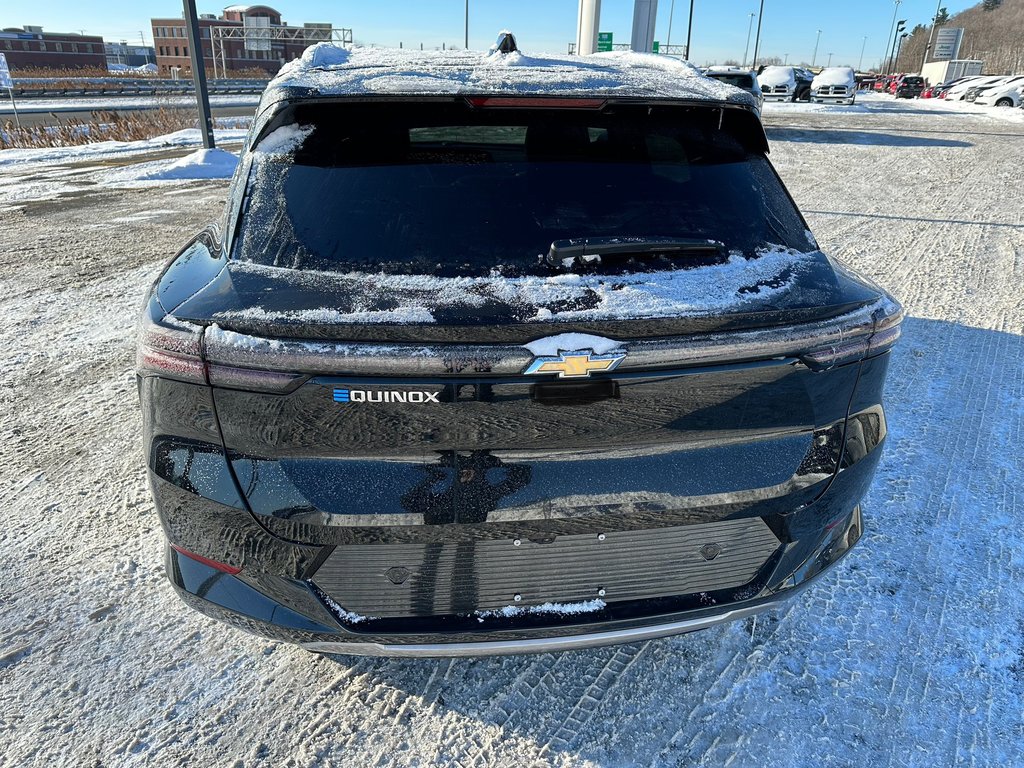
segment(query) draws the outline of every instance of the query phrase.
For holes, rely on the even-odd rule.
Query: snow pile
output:
[[[474,614],[481,623],[488,618],[494,618],[498,617],[509,618],[526,615],[576,615],[601,611],[606,607],[606,603],[600,599],[573,603],[558,603],[546,602],[539,605],[522,607],[512,605],[493,610],[477,611]]]
[[[813,78],[811,85],[812,89],[833,85],[854,87],[855,83],[854,70],[849,67],[832,67],[823,70]]]
[[[438,309],[457,306],[480,307],[495,301],[509,306],[534,312],[533,321],[578,321],[650,318],[718,313],[753,304],[763,304],[790,291],[802,269],[815,260],[807,254],[777,245],[759,250],[756,259],[732,253],[727,262],[684,269],[610,276],[569,273],[547,276],[509,277],[443,277],[356,272],[336,273],[261,265],[250,262],[232,262],[232,274],[253,274],[324,295],[359,299],[372,305],[380,297],[396,305],[389,310],[401,322],[429,322],[428,317]],[[361,306],[308,308],[325,319],[335,310],[341,322],[359,322],[364,313]],[[218,318],[226,321],[254,319],[254,308],[222,313]],[[272,313],[264,311],[260,319],[299,319],[295,311]]]
[[[565,333],[539,339],[524,345],[522,345],[536,357],[555,356],[564,351],[590,350],[599,355],[608,353],[622,348],[622,344],[617,341],[594,335],[581,333]]]
[[[342,312],[336,309],[326,308],[280,311],[268,311],[260,307],[250,307],[243,310],[219,313],[215,316],[219,319],[247,320],[265,322],[319,323],[328,324],[387,323],[400,324],[423,323],[434,323],[434,317],[427,308],[420,306],[411,306],[388,310],[360,310],[348,312]]]
[[[294,153],[301,145],[313,130],[313,126],[302,126],[293,123],[278,128],[263,138],[252,151],[272,155],[286,155]]]
[[[424,51],[357,47],[350,51],[338,48],[329,42],[307,48],[302,57],[284,66],[267,88],[265,99],[270,100],[275,89],[286,87],[311,88],[324,95],[374,92],[432,94],[515,93],[587,95],[631,95],[725,100],[753,104],[753,97],[705,77],[694,66],[671,57],[620,51],[596,54],[586,57],[550,55],[529,56],[520,52],[487,54],[471,51]]]
[[[204,148],[191,153],[159,168],[137,176],[141,180],[175,180],[231,178],[238,164],[238,158],[235,154],[216,148],[208,149]]]

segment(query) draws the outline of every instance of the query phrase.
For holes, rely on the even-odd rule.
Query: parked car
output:
[[[919,76],[906,76],[901,79],[896,87],[895,94],[896,98],[915,98],[920,97],[924,87],[924,79]]]
[[[813,76],[799,68],[786,66],[771,65],[762,68],[757,77],[765,101],[804,101],[810,98],[810,86]]]
[[[818,103],[833,102],[850,105],[854,104],[856,96],[856,87],[854,71],[851,67],[832,67],[824,69],[813,78],[811,86],[811,100]]]
[[[1024,83],[1024,76],[1014,76],[999,83],[979,90],[974,99],[975,104],[986,106],[1015,107],[1020,105],[1020,90]]]
[[[1004,78],[995,76],[982,76],[962,82],[949,89],[945,97],[947,101],[955,101],[962,100],[969,89],[981,87],[995,83]]]
[[[166,574],[187,605],[244,630],[316,651],[409,656],[494,654],[557,650],[643,640],[698,629],[774,607],[840,560],[863,535],[860,501],[874,474],[887,433],[882,393],[890,351],[900,334],[902,308],[883,289],[821,252],[774,168],[753,97],[721,88],[682,62],[637,53],[604,57],[597,82],[590,57],[527,56],[507,66],[508,39],[494,53],[344,50],[322,42],[285,66],[263,93],[228,192],[223,224],[201,231],[168,263],[144,299],[137,359],[146,467],[166,541]]]
[[[764,97],[756,76],[752,70],[735,67],[719,67],[715,66],[703,71],[706,76],[741,89],[751,94],[757,102],[759,111],[763,106]]]

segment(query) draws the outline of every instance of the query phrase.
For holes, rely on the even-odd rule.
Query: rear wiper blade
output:
[[[682,254],[690,254],[698,256],[721,255],[726,249],[722,242],[709,239],[666,237],[596,237],[554,240],[544,260],[551,266],[559,268],[570,268],[576,265],[599,264],[603,257],[627,257],[674,256]]]

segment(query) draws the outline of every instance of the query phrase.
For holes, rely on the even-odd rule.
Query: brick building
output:
[[[48,68],[59,69],[88,67],[106,69],[106,60],[103,37],[97,36],[45,32],[39,26],[26,26],[22,28],[13,27],[0,30],[0,52],[4,53],[10,69],[16,74],[19,69],[32,68]]]
[[[318,41],[330,40],[330,24],[306,24],[301,27],[293,27],[282,21],[280,13],[271,7],[260,5],[233,5],[224,9],[221,18],[211,14],[201,14],[199,21],[204,60],[209,77],[214,73],[212,27],[246,28],[246,24],[286,32],[289,39],[277,39],[266,33],[253,32],[253,43],[241,37],[223,39],[223,55],[218,44],[216,72],[260,68],[273,76],[284,63],[300,56],[306,47]],[[155,18],[151,20],[157,65],[161,75],[168,75],[175,68],[180,68],[181,75],[191,73],[186,26],[183,18]]]

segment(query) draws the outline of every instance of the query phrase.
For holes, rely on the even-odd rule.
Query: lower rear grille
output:
[[[509,607],[526,608],[547,603],[576,603],[600,599],[608,603],[695,594],[739,587],[750,582],[779,547],[779,540],[759,517],[656,529],[558,536],[549,541],[506,539],[487,539],[433,543],[338,545],[312,578],[313,583],[344,610],[361,616],[385,618],[463,615]]]

